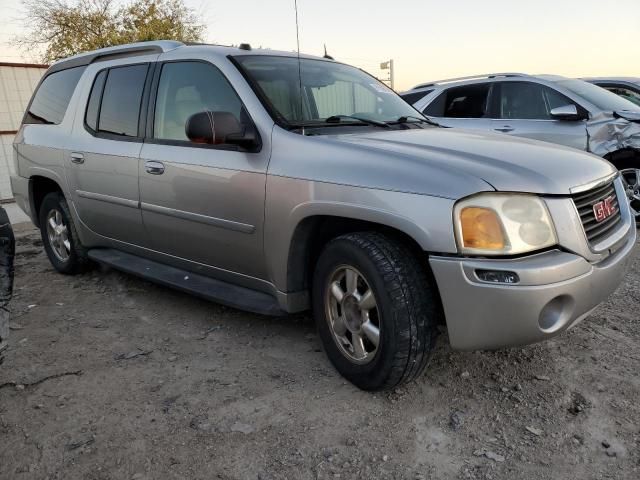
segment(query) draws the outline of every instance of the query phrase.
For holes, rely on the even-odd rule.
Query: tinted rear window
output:
[[[425,90],[427,91],[413,92],[405,93],[400,95],[405,101],[411,105],[415,104],[417,102],[424,97],[429,94],[432,90]]]
[[[24,120],[25,124],[59,124],[63,119],[69,103],[78,82],[86,67],[82,66],[64,70],[50,74],[43,80],[34,96]]]
[[[473,84],[459,87],[455,87],[445,91],[436,99],[430,103],[424,111],[427,116],[456,118],[484,118],[487,112],[487,103],[490,86],[489,84]]]
[[[138,124],[142,97],[148,66],[147,64],[113,68],[109,70],[103,92],[97,131],[131,137],[138,137]]]

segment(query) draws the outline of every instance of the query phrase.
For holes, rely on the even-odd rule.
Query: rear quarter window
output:
[[[42,81],[34,95],[25,116],[23,124],[61,124],[71,98],[80,78],[85,70],[85,65],[56,72],[49,75]]]

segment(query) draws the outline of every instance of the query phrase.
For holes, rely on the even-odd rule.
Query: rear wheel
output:
[[[40,207],[39,218],[40,229],[44,247],[50,261],[56,270],[65,274],[75,274],[84,270],[89,264],[86,252],[79,239],[66,201],[63,195],[57,192],[52,192],[45,196]]]
[[[387,389],[416,378],[426,366],[435,342],[437,325],[442,315],[438,294],[428,275],[426,268],[408,247],[386,235],[372,232],[346,234],[330,241],[320,256],[314,273],[313,288],[313,310],[320,337],[329,358],[340,374],[362,389],[369,390]]]

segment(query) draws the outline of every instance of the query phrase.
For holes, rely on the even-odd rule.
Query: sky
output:
[[[378,69],[381,62],[394,59],[396,90],[401,91],[423,82],[460,76],[501,72],[547,73],[571,76],[640,76],[640,63],[637,51],[637,39],[640,33],[639,0],[397,0],[298,0],[301,52],[322,56],[325,43],[330,55],[341,61],[359,66],[380,77],[386,74]],[[291,51],[296,49],[294,0],[185,0],[206,27],[206,40],[213,43],[226,44],[250,43],[253,47],[263,47]],[[0,61],[27,61],[35,59],[7,44],[12,37],[25,31],[21,16],[21,0],[0,0],[0,19],[5,19],[0,34]]]

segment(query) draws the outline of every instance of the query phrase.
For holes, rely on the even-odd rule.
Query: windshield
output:
[[[419,113],[398,96],[395,92],[371,76],[356,68],[335,62],[302,58],[299,65],[297,57],[254,55],[234,57],[251,81],[258,89],[267,108],[280,119],[291,125],[313,125],[324,124],[327,119],[331,121],[358,122],[358,118],[381,122],[395,122],[401,117],[422,117]]]
[[[587,82],[579,80],[563,80],[556,82],[561,86],[582,97],[603,111],[638,110],[638,107],[629,101],[603,88]]]

